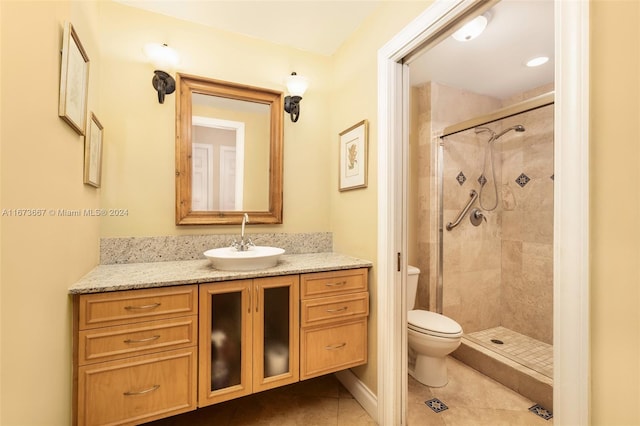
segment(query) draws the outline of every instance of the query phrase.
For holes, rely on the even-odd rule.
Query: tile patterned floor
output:
[[[522,364],[550,378],[553,378],[553,346],[539,341],[506,328],[500,326],[467,334],[466,337],[504,356]],[[491,341],[494,338],[504,343],[497,344]]]
[[[546,420],[538,416],[529,410],[535,403],[471,368],[453,358],[447,357],[447,363],[449,382],[446,386],[439,388],[430,388],[409,377],[408,426],[420,425],[439,426],[553,426],[553,419]],[[437,413],[424,403],[435,398],[447,405],[447,409]]]
[[[354,398],[338,381],[332,374],[237,399],[207,407],[201,408],[191,412],[149,423],[145,426],[247,426],[252,425],[297,426],[372,426],[376,424]]]
[[[146,426],[245,426],[252,425],[297,426],[371,426],[376,424],[332,374],[208,407],[202,408],[192,412],[146,424]],[[544,420],[528,410],[534,403],[453,358],[447,358],[450,382],[443,388],[429,388],[409,377],[408,419],[410,426],[426,425],[441,426],[535,426],[540,425],[553,426],[553,420]],[[436,398],[446,405],[447,409],[436,413],[425,403]]]

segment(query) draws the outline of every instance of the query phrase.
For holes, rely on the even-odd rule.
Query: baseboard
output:
[[[374,421],[378,422],[378,404],[376,395],[350,370],[344,370],[334,373],[336,377],[341,383],[361,405]]]

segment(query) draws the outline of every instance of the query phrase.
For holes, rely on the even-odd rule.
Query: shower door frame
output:
[[[554,419],[559,424],[590,424],[589,391],[590,342],[589,325],[589,30],[589,3],[555,0],[555,84],[556,96],[554,124],[554,147],[556,186],[554,193],[554,282],[564,285],[554,285]],[[378,51],[378,203],[378,317],[386,320],[378,322],[378,361],[377,422],[382,425],[405,425],[407,406],[407,360],[406,347],[407,214],[407,181],[409,82],[408,61],[425,47],[449,35],[456,24],[495,5],[497,0],[436,0],[432,5]]]

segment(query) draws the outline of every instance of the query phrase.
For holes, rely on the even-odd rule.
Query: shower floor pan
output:
[[[460,347],[451,355],[455,358],[548,409],[553,410],[553,346],[549,345],[503,327],[496,327],[464,335]]]

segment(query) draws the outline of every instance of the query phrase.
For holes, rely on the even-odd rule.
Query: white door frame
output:
[[[590,424],[589,400],[590,394],[589,272],[589,4],[587,0],[571,1],[555,0],[555,133],[554,250],[554,420],[557,424]],[[407,362],[406,347],[406,304],[405,297],[407,258],[406,206],[408,130],[408,65],[401,65],[401,60],[417,50],[422,44],[447,30],[451,24],[480,9],[488,7],[494,1],[462,0],[436,0],[432,5],[378,51],[378,276],[378,361],[377,420],[380,425],[405,425],[407,404]]]

